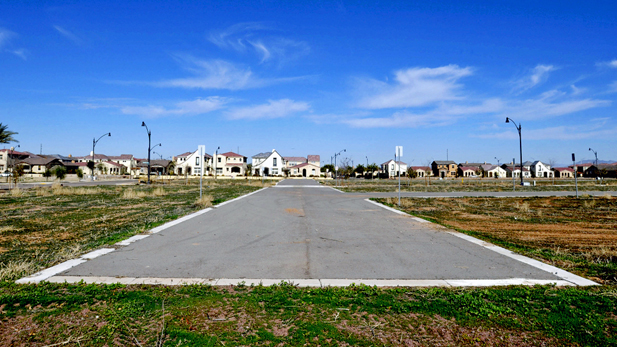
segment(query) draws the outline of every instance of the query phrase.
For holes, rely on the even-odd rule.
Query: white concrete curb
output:
[[[536,260],[513,252],[504,248],[492,244],[465,234],[449,230],[447,233],[478,245],[508,257],[524,263],[539,269],[550,273],[574,285],[583,286],[600,285],[598,283],[576,275],[561,269]],[[411,216],[404,212],[367,199],[364,200],[367,201],[395,213],[409,216],[417,220],[421,220],[424,222],[430,223],[430,222],[420,218]],[[527,281],[541,281],[539,280],[524,280]],[[500,285],[498,284],[485,284],[488,285]],[[489,281],[500,281],[498,280],[486,280]],[[550,284],[556,281],[549,281]],[[451,283],[458,282],[460,281],[455,281]]]
[[[532,286],[553,284],[559,286],[573,286],[573,282],[558,280],[539,280],[519,278],[493,279],[469,279],[465,280],[457,279],[416,280],[408,279],[389,279],[385,280],[373,279],[236,279],[223,278],[219,279],[203,278],[146,278],[124,277],[84,276],[53,276],[46,280],[52,283],[78,283],[82,281],[85,283],[110,284],[118,283],[128,285],[148,284],[153,285],[190,285],[197,284],[219,286],[244,285],[249,286],[270,286],[285,283],[301,287],[347,287],[353,285],[362,285],[382,287],[474,287],[520,285]]]

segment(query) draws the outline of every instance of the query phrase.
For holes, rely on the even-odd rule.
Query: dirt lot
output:
[[[557,266],[603,283],[617,283],[617,199],[607,195],[603,197],[586,197],[579,199],[567,197],[515,198],[464,198],[402,199],[401,206],[407,212],[468,233],[553,264]],[[393,199],[380,199],[380,201],[394,205],[397,201]]]

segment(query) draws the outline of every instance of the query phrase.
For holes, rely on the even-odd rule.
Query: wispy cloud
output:
[[[53,25],[54,29],[60,33],[61,35],[70,40],[74,43],[78,45],[82,43],[82,40],[71,32],[57,25]]]
[[[522,138],[526,141],[561,140],[601,139],[613,139],[617,134],[617,127],[613,125],[608,124],[608,119],[603,118],[593,119],[587,124],[572,126],[563,126],[547,127],[535,129],[528,127],[522,131]],[[477,135],[476,137],[486,139],[508,139],[513,140],[518,139],[518,132],[511,130],[506,131]]]
[[[252,53],[257,55],[260,59],[260,63],[263,63],[276,60],[281,63],[296,59],[309,53],[310,49],[309,45],[305,42],[269,35],[273,30],[263,23],[257,22],[249,22],[247,23],[239,23],[220,31],[212,31],[208,37],[209,41],[222,49],[230,49],[240,53]]]
[[[563,92],[552,90],[541,94],[539,97],[522,100],[510,100],[501,114],[502,118],[509,117],[522,120],[536,120],[561,116],[599,107],[611,106],[611,101],[605,100],[588,98],[584,99],[575,99]]]
[[[295,77],[271,78],[262,78],[255,75],[249,67],[242,67],[227,61],[221,60],[202,60],[189,56],[175,55],[174,57],[182,66],[186,70],[192,73],[195,76],[147,83],[159,87],[178,87],[192,89],[215,89],[238,90],[257,88],[270,85],[300,80],[306,78],[305,76]],[[137,83],[135,82],[123,82],[126,83]]]
[[[17,34],[9,30],[0,27],[0,52],[7,52],[15,55],[23,59],[23,60],[27,60],[27,50],[23,48],[12,48],[11,41],[18,36]]]
[[[359,106],[363,108],[372,109],[415,107],[429,105],[445,101],[458,100],[464,98],[456,92],[462,86],[456,82],[461,78],[472,74],[472,69],[468,67],[461,68],[457,65],[449,65],[436,68],[413,68],[395,71],[395,84],[372,79],[358,80],[360,99]]]
[[[608,85],[608,92],[611,93],[617,93],[617,81],[614,81]]]
[[[413,112],[406,110],[396,112],[390,116],[386,117],[370,117],[346,119],[341,122],[353,127],[364,128],[411,127],[409,128],[444,126],[449,125],[457,122],[459,119],[467,117],[471,115],[481,115],[493,113],[503,109],[503,104],[501,100],[497,99],[489,99],[477,105],[442,105],[435,109],[425,112]]]
[[[123,114],[136,115],[148,118],[156,118],[168,116],[193,116],[208,113],[222,108],[228,101],[228,99],[220,97],[211,97],[203,99],[199,98],[192,101],[185,101],[176,103],[175,107],[169,108],[162,106],[149,105],[147,106],[124,106],[119,109]]]
[[[557,70],[553,65],[545,65],[539,64],[534,68],[532,69],[531,73],[524,77],[515,81],[514,83],[514,91],[521,93],[530,89],[540,84],[545,82],[548,78],[549,72]]]
[[[613,59],[613,60],[606,62],[602,62],[596,63],[596,66],[601,67],[617,68],[617,59]]]
[[[302,102],[298,102],[288,99],[281,99],[279,100],[270,100],[265,104],[246,107],[233,109],[227,112],[226,115],[229,119],[235,120],[242,119],[250,120],[265,119],[270,119],[286,117],[300,112],[307,111],[310,107],[309,103]]]

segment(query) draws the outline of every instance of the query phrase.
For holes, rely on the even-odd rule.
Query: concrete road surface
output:
[[[515,260],[509,251],[496,252],[485,244],[410,216],[395,213],[355,195],[342,193],[334,189],[322,186],[312,180],[286,180],[272,187],[220,206],[109,253],[81,263],[48,279],[54,281],[75,281],[79,279],[95,282],[97,278],[117,279],[127,278],[138,284],[140,279],[157,279],[162,281],[166,278],[185,279],[256,279],[274,282],[287,279],[304,280],[321,280],[321,284],[337,284],[336,280],[354,279],[385,280],[392,284],[409,283],[403,280],[421,281],[413,283],[447,283],[439,280],[492,284],[501,283],[509,284],[508,280],[516,279],[513,283],[535,283],[560,282],[586,284],[592,283],[558,269],[547,266],[542,269],[533,262]]]

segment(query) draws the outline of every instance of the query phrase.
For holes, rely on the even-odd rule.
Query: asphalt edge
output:
[[[135,242],[148,237],[176,225],[206,213],[212,210],[262,191],[269,187],[265,187],[258,190],[224,202],[218,205],[200,210],[164,224],[149,230],[142,234],[138,234],[124,240],[120,241],[115,244],[116,248],[103,248],[92,251],[77,258],[68,260],[64,262],[42,270],[33,274],[19,279],[14,282],[18,284],[33,283],[38,283],[46,280],[58,274],[87,261],[112,252],[121,247],[129,245]]]
[[[552,274],[562,279],[563,280],[578,286],[589,286],[598,285],[600,284],[556,267],[528,257],[518,254],[514,252],[468,235],[456,231],[448,230],[447,233],[500,254]],[[368,202],[400,215],[405,215],[417,221],[425,223],[431,223],[431,222],[408,214],[404,212],[368,199],[364,200]],[[536,280],[528,280],[532,282]]]

